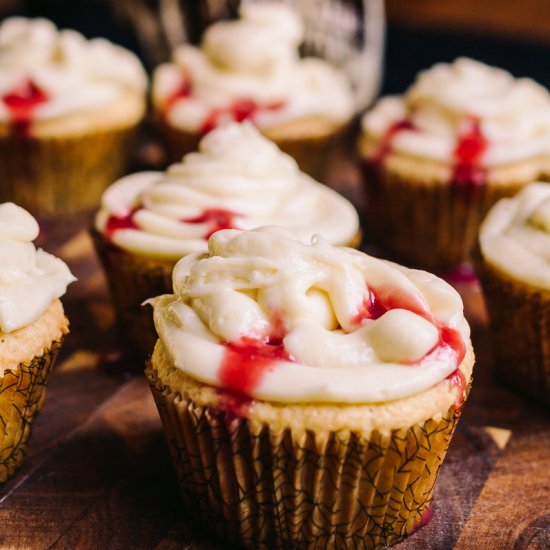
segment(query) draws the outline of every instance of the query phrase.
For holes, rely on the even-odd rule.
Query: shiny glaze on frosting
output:
[[[482,253],[486,261],[495,266],[513,278],[550,291],[550,183],[535,182],[523,188],[515,197],[502,199],[492,207],[481,226],[479,239]]]
[[[78,32],[70,30],[59,30],[47,19],[28,19],[21,17],[12,17],[3,21],[0,27],[0,113],[0,122],[12,122],[16,127],[21,121],[23,107],[27,107],[24,114],[25,124],[29,125],[30,120],[47,120],[108,105],[124,97],[128,90],[144,94],[147,84],[146,74],[137,57],[129,51],[102,38],[88,40]],[[28,90],[35,90],[33,95]]]
[[[469,346],[469,328],[463,316],[461,300],[456,291],[442,280],[425,272],[410,270],[351,249],[332,247],[318,236],[308,245],[292,239],[287,231],[280,228],[266,227],[247,232],[228,230],[217,232],[209,239],[209,253],[189,255],[178,262],[173,273],[174,294],[153,299],[155,322],[160,339],[173,364],[200,381],[250,398],[289,403],[319,402],[340,403],[373,403],[397,399],[416,394],[455,374]]]
[[[264,129],[305,117],[319,117],[338,124],[347,122],[354,114],[353,99],[350,86],[343,73],[318,58],[300,58],[298,48],[303,39],[302,22],[291,8],[279,2],[261,2],[242,5],[239,20],[218,22],[207,29],[200,48],[189,45],[180,46],[174,53],[173,62],[156,68],[153,79],[153,102],[172,126],[191,132],[207,133],[219,124],[232,120],[251,120],[258,127]]]
[[[39,227],[35,219],[25,210],[12,203],[2,203],[0,207],[0,333],[8,333],[28,325],[37,319],[50,306],[51,302],[65,293],[67,285],[75,280],[64,262],[40,249],[36,249],[32,242],[39,235]]]
[[[321,233],[330,243],[342,245],[352,242],[359,229],[358,217],[353,205],[334,191],[310,178],[299,170],[295,161],[262,135],[250,124],[231,123],[210,133],[202,139],[198,152],[187,154],[180,163],[172,165],[165,173],[147,172],[127,176],[114,184],[103,195],[102,206],[96,218],[96,228],[117,246],[140,255],[176,260],[188,253],[207,250],[207,238],[217,230],[227,228],[251,229],[260,225],[272,224],[290,228],[297,239],[309,240],[314,233]]]
[[[403,96],[392,96],[381,99],[362,119],[363,134],[370,142],[366,152],[368,158],[380,161],[380,149],[384,150],[384,161],[390,153],[435,161],[450,166],[450,180],[460,184],[478,185],[485,183],[487,170],[496,166],[544,156],[550,154],[550,94],[542,86],[527,78],[515,78],[507,72],[467,58],[460,58],[450,64],[438,64],[420,74],[415,82]]]

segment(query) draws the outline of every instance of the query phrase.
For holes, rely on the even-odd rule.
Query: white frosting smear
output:
[[[481,133],[487,141],[487,148],[482,157],[480,164],[488,168],[548,154],[550,147],[550,95],[547,90],[529,78],[514,78],[510,73],[467,58],[460,58],[449,64],[440,63],[425,71],[420,73],[416,81],[403,96],[382,98],[362,120],[363,131],[374,140],[382,140],[393,124],[406,120],[415,128],[397,133],[391,143],[392,151],[451,164],[455,162],[455,148],[473,120],[479,123]]]
[[[0,97],[13,93],[30,81],[45,94],[49,99],[33,110],[33,119],[46,120],[72,113],[106,105],[121,98],[129,89],[144,94],[147,84],[147,79],[144,69],[136,56],[129,51],[102,38],[88,40],[78,32],[71,30],[59,30],[47,19],[28,19],[21,17],[10,17],[0,25]],[[0,100],[0,121],[10,120],[10,111]]]
[[[65,293],[67,285],[75,280],[64,262],[40,249],[36,249],[32,242],[38,236],[39,228],[37,222],[28,212],[12,203],[2,203],[0,207],[0,332],[8,333],[32,323],[48,308],[52,301]]]
[[[165,173],[147,172],[126,176],[111,186],[103,195],[101,208],[96,218],[96,227],[118,246],[133,253],[154,257],[176,260],[188,253],[207,250],[207,236],[216,229],[226,227],[249,229],[262,225],[277,225],[290,228],[295,238],[308,241],[315,232],[321,234],[332,244],[342,245],[350,243],[359,230],[358,216],[353,206],[340,195],[301,172],[295,161],[262,135],[250,124],[230,123],[211,132],[201,140],[199,151],[186,155],[181,163],[172,165]],[[124,217],[137,208],[132,217],[133,226],[112,231],[110,221],[115,217]]]
[[[550,291],[550,183],[535,182],[523,188],[515,197],[500,200],[489,212],[481,227],[480,234],[480,243],[483,256],[491,263],[512,277]]]
[[[255,103],[254,113],[249,116],[259,128],[268,128],[291,120],[313,116],[340,123],[346,122],[353,116],[354,108],[351,88],[344,73],[318,58],[299,58],[298,48],[303,39],[302,23],[298,16],[290,7],[278,2],[245,3],[241,8],[240,19],[216,23],[207,29],[200,48],[189,45],[180,46],[175,52],[172,63],[162,65],[155,71],[153,79],[153,100],[159,110],[165,113],[169,122],[174,126],[190,132],[204,131],[206,122],[215,111],[217,120],[240,120],[236,103],[244,100]],[[184,83],[189,86],[188,95],[174,99]]]
[[[424,390],[443,380],[458,368],[460,352],[445,346],[444,331],[452,332],[465,348],[469,343],[469,328],[463,316],[461,298],[447,283],[425,272],[407,269],[348,248],[332,247],[318,236],[308,245],[295,240],[282,228],[265,227],[247,232],[232,230],[219,231],[209,239],[209,253],[189,255],[178,262],[173,273],[174,294],[153,298],[155,323],[161,340],[173,364],[194,378],[204,383],[240,392],[258,399],[283,402],[319,402],[372,403],[401,398]],[[262,371],[255,379],[255,367]]]

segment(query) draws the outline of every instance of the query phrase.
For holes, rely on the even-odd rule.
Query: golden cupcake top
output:
[[[292,121],[305,118],[319,118],[338,125],[346,122],[353,116],[354,108],[351,87],[344,73],[319,58],[300,58],[298,49],[303,39],[303,29],[301,19],[289,6],[279,2],[244,3],[241,8],[239,20],[218,22],[207,29],[200,46],[184,45],[175,50],[172,62],[158,67],[153,76],[153,102],[171,125],[185,131],[204,134],[221,123],[231,120],[252,120],[260,129],[267,129]]]
[[[28,212],[12,203],[2,203],[0,207],[0,333],[8,333],[29,325],[41,316],[55,300],[64,294],[69,283],[75,280],[64,262],[41,249],[36,249],[32,241],[38,237],[39,227],[36,221]]]
[[[200,382],[251,398],[282,403],[375,403],[395,400],[419,393],[446,379],[452,380],[463,389],[465,382],[459,367],[471,345],[460,297],[447,283],[425,272],[407,269],[348,248],[333,247],[317,235],[308,245],[297,241],[283,228],[265,227],[250,231],[224,230],[210,236],[208,254],[191,254],[178,262],[173,273],[174,294],[153,299],[155,324],[164,350],[173,365]]]
[[[333,190],[317,182],[299,170],[295,161],[262,135],[249,123],[230,123],[211,132],[201,140],[198,151],[185,155],[181,162],[171,166],[164,172],[143,172],[124,177],[112,185],[103,195],[101,208],[96,217],[95,226],[113,244],[132,253],[149,257],[176,260],[191,252],[207,252],[207,238],[217,230],[227,228],[251,229],[260,225],[277,225],[289,228],[295,238],[309,241],[314,233],[322,234],[331,244],[344,245],[353,242],[359,231],[358,216],[352,204]]]
[[[45,19],[27,19],[20,16],[5,19],[0,26],[0,123],[9,123],[15,126],[29,126],[35,122],[46,122],[95,110],[117,103],[131,95],[137,95],[143,99],[147,85],[147,77],[141,63],[133,53],[102,38],[88,40],[78,32],[71,30],[58,30],[53,23]]]
[[[361,149],[364,156],[374,163],[387,164],[398,161],[397,157],[428,160],[441,167],[438,173],[459,184],[482,185],[491,176],[490,171],[503,166],[531,161],[530,165],[515,174],[522,179],[532,173],[536,175],[548,168],[550,153],[550,95],[546,89],[529,78],[514,78],[509,72],[466,58],[459,58],[450,64],[440,63],[419,74],[415,82],[404,95],[382,98],[362,119]]]
[[[550,291],[550,184],[542,182],[534,182],[523,188],[515,197],[502,199],[492,207],[481,226],[479,238],[482,255],[488,262],[513,278]]]

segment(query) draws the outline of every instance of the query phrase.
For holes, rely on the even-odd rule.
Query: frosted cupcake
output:
[[[29,213],[12,203],[2,203],[0,207],[0,483],[5,482],[23,462],[31,426],[34,418],[42,406],[47,378],[64,336],[68,331],[68,326],[59,297],[65,293],[67,285],[75,280],[66,265],[59,259],[35,247],[31,242],[38,237],[39,225]]]
[[[130,138],[144,114],[145,104],[146,75],[137,58],[130,52],[103,39],[86,40],[81,34],[70,30],[58,31],[52,23],[44,19],[31,20],[15,17],[6,19],[0,26],[0,160],[3,172],[0,200],[13,200],[36,214],[71,214],[96,207],[103,189],[122,173]]]
[[[94,231],[96,247],[107,272],[121,324],[132,346],[143,352],[151,352],[156,336],[149,311],[140,306],[145,299],[171,291],[172,270],[177,260],[190,253],[207,251],[207,239],[215,231],[226,228],[250,229],[260,225],[273,224],[290,228],[295,238],[309,241],[314,233],[322,234],[330,243],[338,245],[358,245],[360,238],[358,216],[353,206],[340,195],[300,171],[292,158],[281,151],[250,124],[231,123],[212,132],[201,140],[199,151],[186,155],[180,163],[172,165],[166,172],[145,172],[127,176],[112,185],[103,195],[102,206],[96,217]]]
[[[173,277],[174,294],[154,298],[154,317],[159,336],[147,375],[157,404],[181,486],[182,495],[190,511],[218,535],[252,548],[297,547],[380,547],[396,543],[427,521],[435,481],[467,393],[474,358],[460,297],[448,284],[432,275],[379,260],[349,248],[332,247],[319,237],[304,245],[279,228],[261,228],[247,232],[226,229],[210,236],[208,254],[192,254],[177,262]]]
[[[420,74],[416,81],[403,96],[382,98],[363,119],[360,152],[366,163],[367,216],[373,240],[391,254],[412,264],[436,268],[453,267],[466,260],[475,241],[480,222],[490,206],[500,198],[513,195],[524,185],[536,179],[547,177],[550,169],[550,95],[544,88],[528,78],[516,79],[507,72],[462,57],[451,64],[439,64]]]
[[[199,47],[184,45],[175,50],[172,62],[159,66],[153,75],[153,103],[167,137],[173,161],[181,158],[182,154],[195,149],[200,138],[223,122],[250,120],[266,135],[297,160],[302,170],[322,181],[327,155],[355,114],[351,87],[344,74],[319,58],[300,58],[298,49],[303,39],[303,28],[300,18],[291,8],[279,2],[247,3],[241,7],[239,20],[216,23],[208,28]]]
[[[495,369],[512,386],[550,406],[550,316],[550,184],[537,182],[527,186],[513,198],[503,199],[492,208],[481,226],[479,240],[480,247],[477,256],[476,269],[481,281],[490,319],[490,324],[493,334]]]

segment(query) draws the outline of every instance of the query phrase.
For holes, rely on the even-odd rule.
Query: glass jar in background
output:
[[[300,15],[304,23],[305,39],[302,48],[304,55],[320,57],[343,70],[348,76],[354,88],[356,112],[361,112],[372,102],[379,90],[382,72],[385,29],[384,0],[280,0],[292,6]],[[118,17],[131,25],[140,44],[144,60],[150,69],[169,59],[173,48],[185,42],[198,43],[203,32],[214,21],[236,17],[240,5],[258,0],[112,0],[113,8]]]

